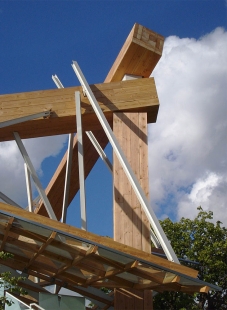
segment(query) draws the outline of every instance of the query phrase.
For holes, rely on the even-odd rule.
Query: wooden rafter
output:
[[[56,232],[52,232],[51,235],[43,245],[39,248],[38,252],[34,253],[34,254],[31,258],[29,262],[27,267],[32,264],[35,259],[43,252],[46,248],[55,238],[57,233]]]

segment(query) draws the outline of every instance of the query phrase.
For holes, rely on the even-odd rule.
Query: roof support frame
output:
[[[79,81],[86,91],[86,94],[100,122],[110,142],[117,157],[121,164],[124,171],[130,182],[145,213],[157,236],[168,259],[169,260],[179,264],[179,261],[168,240],[155,214],[153,210],[150,206],[146,196],[143,191],[122,150],[115,136],[112,131],[110,126],[105,117],[96,99],[79,66],[77,62],[73,61],[72,67]]]

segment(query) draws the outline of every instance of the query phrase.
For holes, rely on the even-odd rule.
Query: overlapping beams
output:
[[[99,288],[104,286],[111,289],[116,288],[120,288],[131,294],[128,290],[132,288],[141,291],[149,289],[155,290],[159,292],[165,291],[200,292],[206,292],[211,289],[208,285],[196,279],[196,271],[144,252],[124,245],[114,241],[110,238],[101,237],[62,223],[57,222],[23,210],[19,210],[18,208],[0,203],[0,242],[4,240],[4,249],[15,256],[13,258],[5,260],[0,260],[0,263],[12,268],[23,271],[32,276],[40,278],[42,286],[56,284],[59,288],[64,287],[97,301],[105,305],[113,306],[113,299],[107,296],[98,294]],[[186,277],[187,274],[193,277]]]
[[[164,41],[164,37],[136,23],[133,27],[106,78],[104,83],[109,83],[115,81],[120,82],[125,74],[130,74],[139,75],[148,78],[161,57]],[[46,189],[46,193],[58,219],[60,219],[64,189],[65,171],[67,154],[65,154],[63,158]],[[84,160],[85,172],[85,178],[86,178],[100,156],[98,154],[87,137],[85,135],[84,140],[84,150],[85,156]],[[73,152],[72,175],[78,175],[77,137],[75,135],[73,148]],[[108,142],[106,135],[100,126],[99,130],[93,131],[96,138],[103,149],[105,148]],[[69,193],[69,204],[79,190],[79,185],[78,178],[72,178]],[[42,201],[40,201],[40,206],[35,211],[36,213],[47,216],[46,210]],[[155,122],[156,118],[148,114],[148,122]],[[140,79],[141,83],[144,79]],[[89,153],[89,157],[85,155]],[[134,93],[135,97],[138,94]]]

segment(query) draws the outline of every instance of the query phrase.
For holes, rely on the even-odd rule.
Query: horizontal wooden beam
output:
[[[80,91],[81,95],[82,118],[83,130],[91,130],[100,129],[99,121],[87,97],[84,97],[81,87],[72,87],[70,88],[58,89],[6,95],[0,95],[0,122],[5,122],[10,120],[19,118],[45,111],[52,111],[50,118],[37,119],[5,127],[0,129],[0,141],[13,140],[12,132],[17,131],[22,139],[63,134],[67,133],[76,132],[76,128],[75,91]],[[159,102],[153,77],[148,79],[141,79],[126,81],[116,82],[105,84],[99,84],[91,85],[91,88],[100,106],[108,121],[111,123],[113,118],[113,112],[121,111],[144,112],[148,112],[148,122],[155,122],[157,117]]]
[[[117,81],[121,81],[125,74],[134,75],[145,77],[149,77],[160,58],[162,54],[163,47],[164,41],[164,37],[151,30],[136,23],[133,27],[125,42],[107,76],[104,82]]]

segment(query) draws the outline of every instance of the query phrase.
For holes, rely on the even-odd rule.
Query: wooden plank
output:
[[[164,41],[164,37],[136,23],[132,29],[120,51],[104,82],[117,81],[121,80],[125,74],[130,74],[137,75],[145,77],[149,77],[160,58],[162,53]]]
[[[48,136],[76,132],[75,91],[80,91],[81,95],[82,116],[83,130],[91,130],[100,129],[99,121],[90,104],[88,98],[83,96],[82,87],[72,87],[70,88],[58,89],[6,95],[0,95],[0,123],[45,111],[52,111],[50,118],[41,119],[37,119],[6,127],[0,129],[0,141],[13,140],[12,132],[15,131],[19,132],[21,138],[33,138],[43,136]],[[157,117],[159,102],[153,77],[148,79],[142,79],[101,84],[91,85],[91,88],[100,106],[108,121],[112,124],[113,111],[144,111],[148,113],[151,121],[155,122]]]

